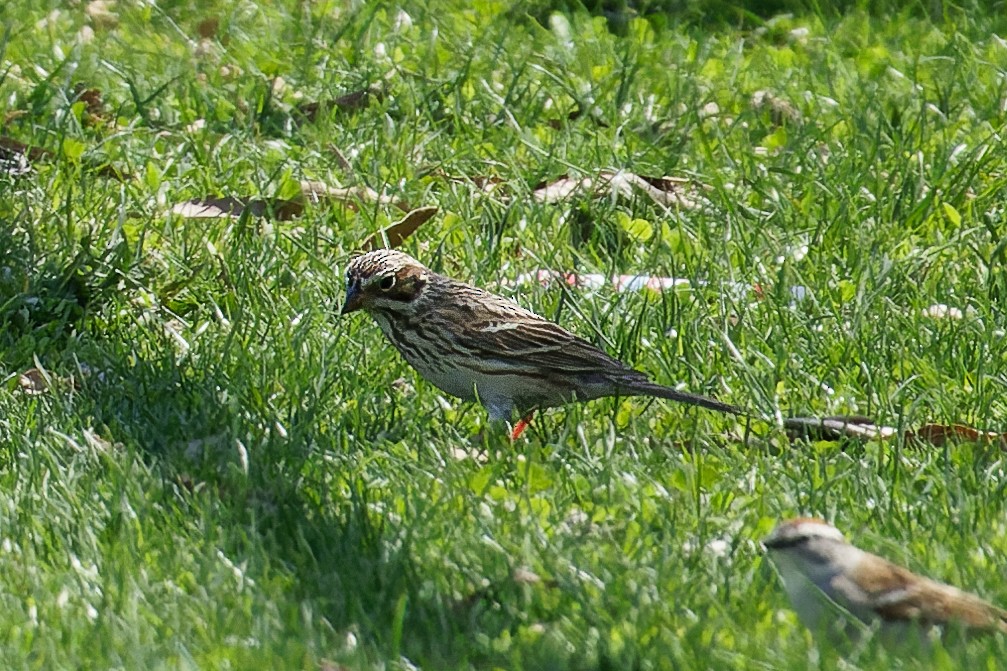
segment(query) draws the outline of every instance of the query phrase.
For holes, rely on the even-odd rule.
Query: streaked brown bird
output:
[[[695,405],[725,413],[744,414],[740,408],[703,396],[682,392],[650,381],[643,372],[635,370],[560,326],[500,296],[431,271],[409,255],[395,250],[378,250],[361,255],[350,262],[346,274],[347,292],[341,315],[363,310],[373,317],[387,338],[421,376],[444,392],[467,401],[480,401],[493,420],[511,420],[516,410],[526,419],[534,410],[611,396],[653,396]]]

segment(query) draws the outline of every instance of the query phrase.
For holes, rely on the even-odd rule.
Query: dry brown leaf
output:
[[[77,381],[73,376],[65,377],[58,377],[43,368],[36,357],[34,366],[18,376],[18,386],[22,392],[30,396],[38,396],[50,391],[59,389],[67,391],[71,391],[77,388]]]
[[[214,16],[202,20],[197,26],[197,33],[201,39],[211,39],[217,34],[219,27],[219,17]]]
[[[399,221],[389,226],[379,233],[373,234],[364,240],[360,247],[361,251],[371,251],[382,248],[394,249],[401,245],[403,241],[413,234],[418,228],[437,213],[438,208],[430,206],[418,208],[408,213]]]
[[[372,99],[379,102],[384,99],[385,91],[383,85],[372,85],[372,86],[331,99],[302,103],[295,108],[308,122],[314,122],[320,112],[331,109],[337,109],[343,112],[354,112],[365,108],[370,104]]]
[[[74,88],[76,100],[83,102],[85,106],[82,116],[82,120],[85,124],[92,125],[96,125],[108,119],[108,115],[102,97],[101,91],[96,88],[89,88],[81,83],[77,83]]]
[[[331,200],[344,203],[356,210],[356,203],[372,203],[382,205],[392,205],[403,211],[409,212],[408,206],[404,203],[395,200],[388,196],[383,195],[366,186],[333,187],[319,181],[305,180],[300,182],[303,197],[313,203],[318,203],[324,200]]]
[[[568,199],[574,195],[592,191],[595,181],[591,178],[577,179],[564,175],[554,181],[537,185],[532,192],[532,197],[540,202],[553,203]],[[598,194],[592,193],[592,196]]]
[[[0,169],[12,175],[21,175],[30,171],[32,162],[42,162],[54,158],[54,153],[50,150],[34,146],[29,146],[13,138],[6,136],[0,136]],[[108,164],[102,165],[89,164],[85,167],[96,170],[96,174],[122,181],[129,179],[129,175],[120,171],[114,166]]]
[[[19,376],[18,381],[19,386],[22,392],[30,396],[39,396],[46,392],[53,385],[53,380],[49,373],[38,367],[34,367],[27,370]]]
[[[833,416],[824,418],[810,417],[796,417],[784,419],[784,427],[792,437],[807,437],[819,440],[835,440],[845,437],[865,440],[880,439],[885,440],[897,434],[897,428],[876,425],[871,419],[863,416]]]
[[[85,103],[85,108],[88,113],[99,117],[104,111],[105,106],[102,97],[101,91],[96,88],[89,88],[81,83],[75,84],[75,95],[77,99]]]
[[[32,161],[39,161],[53,157],[53,153],[46,149],[33,146],[29,146],[13,138],[6,136],[0,136],[0,148],[8,152],[20,154]]]
[[[215,219],[220,218],[239,217],[247,212],[250,216],[261,217],[271,213],[275,219],[283,221],[300,215],[303,211],[303,203],[295,200],[275,199],[247,199],[232,197],[224,197],[214,198],[210,197],[192,200],[172,206],[171,212],[185,218],[208,218]]]
[[[341,187],[333,187],[319,181],[305,180],[300,182],[301,193],[292,199],[237,197],[204,197],[173,205],[170,212],[186,218],[220,218],[239,217],[245,214],[254,217],[270,216],[279,221],[286,221],[303,214],[306,204],[318,205],[327,202],[338,202],[353,210],[358,209],[358,203],[375,203],[381,205],[392,205],[404,210],[406,206],[365,186]]]
[[[859,416],[839,416],[822,418],[804,417],[788,418],[784,420],[784,426],[792,438],[808,437],[820,440],[836,440],[842,438],[853,438],[863,440],[888,440],[897,436],[899,432],[896,428],[876,425],[870,418]],[[914,430],[907,430],[902,434],[905,440],[922,442],[941,447],[951,442],[968,442],[996,444],[1001,450],[1007,451],[1007,434],[981,430],[965,425],[928,423]]]
[[[540,184],[532,191],[532,197],[539,202],[548,203],[555,203],[570,199],[575,196],[599,197],[613,195],[630,198],[642,193],[658,204],[683,209],[695,209],[701,206],[705,201],[699,193],[696,183],[691,180],[671,177],[643,177],[631,172],[621,171],[617,172],[603,171],[596,177],[588,177],[578,178],[565,175],[551,182]]]
[[[24,117],[28,115],[28,110],[10,110],[5,112],[3,118],[3,124],[1,124],[5,126],[20,118]]]
[[[982,431],[966,425],[954,424],[946,425],[931,423],[922,426],[914,431],[908,431],[904,434],[907,440],[913,439],[923,441],[938,447],[944,446],[948,442],[957,441],[983,443],[996,443],[1001,450],[1007,450],[1007,433],[1003,434],[991,431]]]
[[[622,173],[622,178],[629,186],[643,191],[659,204],[669,207],[683,209],[696,209],[703,205],[706,201],[699,192],[696,183],[687,179],[670,177],[666,176],[657,178],[640,176],[632,173]],[[626,193],[628,189],[622,188],[621,192]]]

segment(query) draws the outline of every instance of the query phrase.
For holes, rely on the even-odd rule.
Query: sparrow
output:
[[[781,522],[763,543],[779,573],[790,600],[801,621],[815,634],[825,633],[833,642],[856,639],[867,628],[859,625],[877,626],[885,641],[922,640],[906,635],[913,629],[922,632],[935,626],[943,630],[952,625],[971,631],[1007,633],[1007,612],[976,596],[949,585],[918,575],[877,555],[862,550],[848,542],[837,528],[819,519],[799,518]]]
[[[738,407],[707,397],[684,392],[650,381],[644,373],[630,367],[562,327],[498,295],[432,271],[401,251],[382,249],[353,258],[346,271],[346,295],[341,315],[361,310],[371,315],[389,342],[422,377],[448,395],[483,404],[492,420],[510,421],[517,411],[525,422],[535,410],[611,396],[654,396],[733,414],[745,414]]]

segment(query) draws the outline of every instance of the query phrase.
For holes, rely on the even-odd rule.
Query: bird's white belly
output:
[[[510,375],[487,375],[470,369],[448,368],[425,368],[414,365],[425,379],[446,393],[468,401],[477,401],[487,408],[492,419],[510,420],[513,412],[515,400],[521,398],[527,391],[529,380],[525,377]]]
[[[409,361],[425,380],[437,387],[444,392],[467,401],[477,400],[477,388],[485,388],[485,383],[480,385],[477,377],[470,372],[452,367],[429,366],[422,362]]]

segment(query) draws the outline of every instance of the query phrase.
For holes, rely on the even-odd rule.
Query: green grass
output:
[[[798,514],[826,516],[867,548],[1007,605],[1004,455],[993,446],[789,442],[779,429],[660,402],[612,399],[545,413],[513,448],[502,437],[473,459],[469,439],[488,424],[484,411],[441,396],[412,372],[365,316],[338,319],[343,268],[362,239],[402,216],[394,207],[311,207],[298,219],[183,220],[168,214],[171,204],[208,195],[288,197],[301,179],[371,187],[410,204],[441,209],[404,247],[438,270],[494,288],[540,267],[582,272],[675,275],[708,283],[661,294],[530,286],[500,289],[654,375],[768,415],[862,413],[903,429],[931,421],[1001,429],[1007,413],[1005,214],[1007,155],[1001,145],[1007,50],[1002,19],[958,14],[939,25],[906,15],[886,22],[854,11],[839,19],[779,18],[746,32],[629,19],[621,36],[609,33],[605,19],[569,12],[540,25],[499,2],[417,2],[386,10],[373,3],[119,2],[115,26],[88,19],[82,4],[5,2],[0,94],[10,118],[4,134],[55,152],[28,177],[0,177],[0,609],[2,668],[180,668],[835,669],[843,665],[836,651],[816,646],[793,614],[757,543],[779,518]],[[693,177],[711,186],[705,208],[671,213],[643,199],[540,204],[530,197],[535,184],[565,174],[588,175],[604,169]],[[932,668],[999,669],[1007,641],[993,637],[939,650]],[[362,111],[326,111],[314,123],[299,123],[291,110],[300,102],[331,99],[385,80],[388,94]],[[791,104],[802,119],[781,124],[751,100],[762,89]],[[101,90],[107,116],[91,124],[73,91],[76,84]],[[845,668],[915,668],[872,646]],[[38,364],[56,379],[38,396],[23,393],[18,376]],[[492,194],[440,175],[503,180]],[[935,303],[960,308],[961,320],[925,316]],[[130,174],[122,183],[95,173],[106,162]],[[197,26],[213,16],[220,28],[201,45]],[[626,224],[648,220],[653,236]]]

